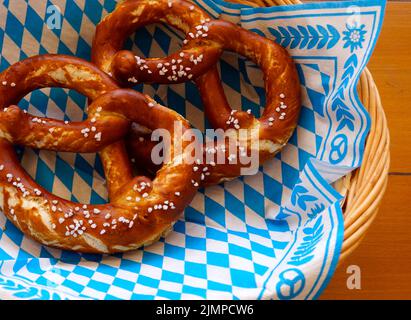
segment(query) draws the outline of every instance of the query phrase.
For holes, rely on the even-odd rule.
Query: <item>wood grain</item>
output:
[[[378,215],[358,249],[338,268],[333,278],[321,298],[326,299],[411,299],[411,213],[409,208],[411,176],[390,176],[387,191]],[[348,275],[346,271],[349,265],[358,265],[361,270],[361,290],[349,290],[346,285]]]
[[[374,53],[369,64],[369,68],[379,89],[384,107],[387,115],[391,138],[391,149],[392,159],[390,171],[395,172],[411,172],[411,126],[410,122],[411,118],[411,32],[411,2],[395,2],[387,4],[386,14],[381,34]]]
[[[411,210],[410,206],[411,194],[411,105],[411,32],[411,2],[389,2],[387,6],[385,19],[379,41],[368,66],[372,73],[381,95],[383,104],[387,115],[391,138],[391,164],[388,188],[377,217],[358,249],[338,268],[333,278],[321,298],[326,299],[411,299]],[[348,275],[346,271],[349,265],[358,265],[361,269],[362,288],[358,290],[349,290],[346,284]]]

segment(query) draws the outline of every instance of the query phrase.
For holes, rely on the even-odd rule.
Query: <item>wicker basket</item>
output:
[[[370,115],[372,123],[369,134],[366,141],[363,162],[360,168],[343,178],[334,185],[339,192],[345,195],[345,201],[343,205],[344,219],[344,239],[340,256],[339,263],[341,263],[359,244],[375,217],[377,213],[388,182],[388,172],[390,160],[389,146],[390,142],[389,136],[389,132],[385,115],[377,88],[370,72],[366,68],[361,76],[358,86],[358,90],[360,98]],[[300,4],[300,0],[227,0],[231,2],[244,4],[252,6],[268,6]]]

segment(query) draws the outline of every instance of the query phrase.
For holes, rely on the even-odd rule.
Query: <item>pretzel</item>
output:
[[[23,232],[45,245],[65,249],[91,253],[110,253],[128,251],[150,243],[167,231],[193,197],[198,187],[199,174],[192,169],[194,165],[180,159],[186,154],[174,149],[174,143],[170,149],[171,159],[158,171],[154,181],[144,176],[133,177],[130,163],[126,154],[123,139],[133,121],[152,129],[162,126],[173,134],[174,121],[179,121],[184,130],[191,128],[186,120],[173,111],[154,102],[151,98],[129,89],[120,89],[108,76],[93,65],[77,58],[58,55],[44,55],[27,59],[13,65],[0,74],[0,204],[7,217]],[[100,152],[108,184],[110,203],[99,205],[78,204],[55,196],[37,184],[22,168],[13,149],[14,144],[49,150],[69,152]],[[43,87],[62,87],[76,90],[93,101],[88,108],[88,118],[80,122],[68,122],[30,115],[14,105],[29,92]]]
[[[259,148],[259,162],[261,163],[277,154],[287,142],[296,127],[301,106],[300,85],[295,65],[285,49],[271,40],[244,29],[232,23],[221,20],[213,20],[202,10],[188,1],[182,0],[126,0],[117,6],[113,12],[104,18],[97,27],[92,50],[92,59],[102,70],[110,74],[123,85],[132,85],[139,82],[150,83],[178,83],[193,79],[198,86],[204,107],[206,116],[214,128],[229,129],[249,129],[252,137],[251,129],[258,130]],[[250,59],[260,67],[264,75],[266,95],[266,104],[262,115],[258,120],[251,114],[251,110],[246,112],[232,110],[228,103],[221,84],[216,65],[218,59],[224,50],[236,52]],[[164,22],[187,34],[181,50],[164,58],[140,58],[129,51],[121,50],[126,38],[138,28],[153,22]],[[237,155],[224,152],[228,162],[211,166],[208,176],[201,182],[204,186],[232,179],[240,175],[244,165],[240,163],[231,163],[230,158]],[[145,166],[155,170],[148,156],[153,144],[147,143],[147,139],[135,139],[135,135],[129,141],[129,148],[133,157],[143,160]],[[251,154],[250,143],[247,143],[247,152]]]

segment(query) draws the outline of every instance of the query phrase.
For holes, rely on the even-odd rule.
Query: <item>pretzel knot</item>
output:
[[[131,166],[126,153],[123,139],[133,121],[153,130],[159,127],[166,128],[173,137],[175,120],[182,124],[183,131],[191,128],[186,120],[173,111],[155,103],[151,98],[129,89],[120,89],[107,75],[91,64],[77,58],[55,55],[45,55],[27,59],[12,66],[0,74],[0,204],[5,214],[21,230],[43,244],[64,249],[94,253],[111,253],[131,250],[154,241],[169,228],[193,197],[198,187],[192,182],[199,180],[199,174],[192,169],[194,165],[180,159],[186,156],[184,141],[182,151],[175,149],[173,143],[169,149],[170,161],[164,164],[153,180],[143,176],[133,177]],[[104,205],[89,205],[75,203],[55,196],[37,184],[22,168],[13,149],[15,144],[41,149],[69,152],[99,152],[107,180],[110,202]],[[88,118],[80,122],[66,122],[49,118],[35,117],[13,105],[29,92],[44,87],[62,87],[76,90],[93,101],[88,109]]]
[[[226,21],[212,19],[202,10],[186,0],[126,0],[118,5],[114,11],[103,19],[97,27],[92,50],[92,59],[99,68],[113,76],[116,80],[124,85],[132,85],[136,83],[179,83],[194,80],[200,92],[206,116],[214,128],[256,130],[259,142],[258,150],[260,163],[272,157],[287,143],[297,125],[300,108],[300,85],[295,65],[285,49],[271,40]],[[261,67],[264,77],[266,96],[266,104],[261,117],[257,119],[248,111],[240,111],[232,110],[228,103],[221,83],[216,65],[221,54],[225,50],[236,52],[248,58]],[[122,49],[126,38],[139,28],[148,24],[157,22],[167,23],[183,32],[186,36],[181,50],[163,58],[141,58],[128,51]],[[210,173],[202,183],[207,185],[238,177],[245,165],[237,162],[236,164],[224,163],[212,167]],[[146,166],[153,166],[148,156],[153,145],[132,138],[128,143],[134,156],[144,160]],[[229,159],[233,154],[225,154]],[[249,144],[246,151],[251,152]]]

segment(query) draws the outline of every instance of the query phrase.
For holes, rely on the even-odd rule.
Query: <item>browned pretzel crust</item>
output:
[[[295,65],[285,49],[271,40],[249,31],[227,21],[211,19],[204,11],[186,0],[127,0],[122,3],[98,25],[93,45],[93,61],[103,70],[109,73],[121,83],[133,84],[138,82],[161,83],[178,83],[193,79],[199,88],[206,115],[214,129],[245,129],[250,130],[248,136],[256,138],[251,129],[255,129],[257,133],[259,161],[261,163],[277,154],[287,142],[296,127],[301,106],[300,97],[300,85]],[[262,116],[257,120],[250,112],[232,110],[228,103],[221,84],[216,65],[217,59],[224,50],[236,52],[254,61],[263,70],[266,94],[266,104]],[[147,58],[135,57],[132,52],[121,50],[126,38],[138,28],[153,22],[164,22],[173,26],[186,34],[183,49],[165,58]],[[237,177],[245,166],[238,161],[234,164],[229,159],[226,163],[210,166],[209,175],[201,182],[205,185],[214,184]],[[135,139],[135,135],[129,141],[129,148],[134,158],[142,159],[145,166],[155,169],[149,157],[153,144]],[[224,151],[216,151],[225,153],[226,158],[237,156]],[[247,152],[251,154],[251,141],[247,147]]]
[[[170,0],[128,0],[120,3],[113,12],[105,17],[97,26],[92,48],[92,60],[104,71],[111,74],[117,80],[125,84],[132,85],[138,82],[150,83],[181,83],[201,75],[216,63],[221,53],[221,49],[207,39],[207,32],[203,29],[210,20],[208,15],[202,10],[188,1]],[[187,34],[186,44],[183,49],[164,58],[152,58],[144,59],[135,55],[130,51],[122,50],[125,41],[129,35],[139,28],[157,22],[163,22],[170,25]],[[201,31],[196,29],[201,27]]]
[[[107,75],[91,64],[77,58],[55,55],[45,55],[27,59],[12,66],[0,74],[0,205],[7,217],[23,232],[45,245],[71,250],[94,253],[110,253],[132,250],[155,240],[170,227],[193,197],[198,187],[199,175],[193,169],[194,165],[180,160],[185,154],[174,149],[174,145],[170,147],[171,160],[163,165],[153,180],[143,176],[134,177],[122,141],[132,122],[137,122],[153,130],[159,127],[167,128],[173,136],[174,121],[179,121],[185,131],[190,128],[188,122],[176,113],[156,103],[149,97],[129,89],[119,89]],[[14,144],[50,150],[77,152],[100,152],[103,163],[110,195],[110,203],[103,205],[89,205],[75,203],[55,196],[37,184],[20,165],[13,148]],[[42,87],[63,87],[77,90],[93,101],[89,108],[87,121],[71,123],[29,115],[14,105],[29,92]]]

